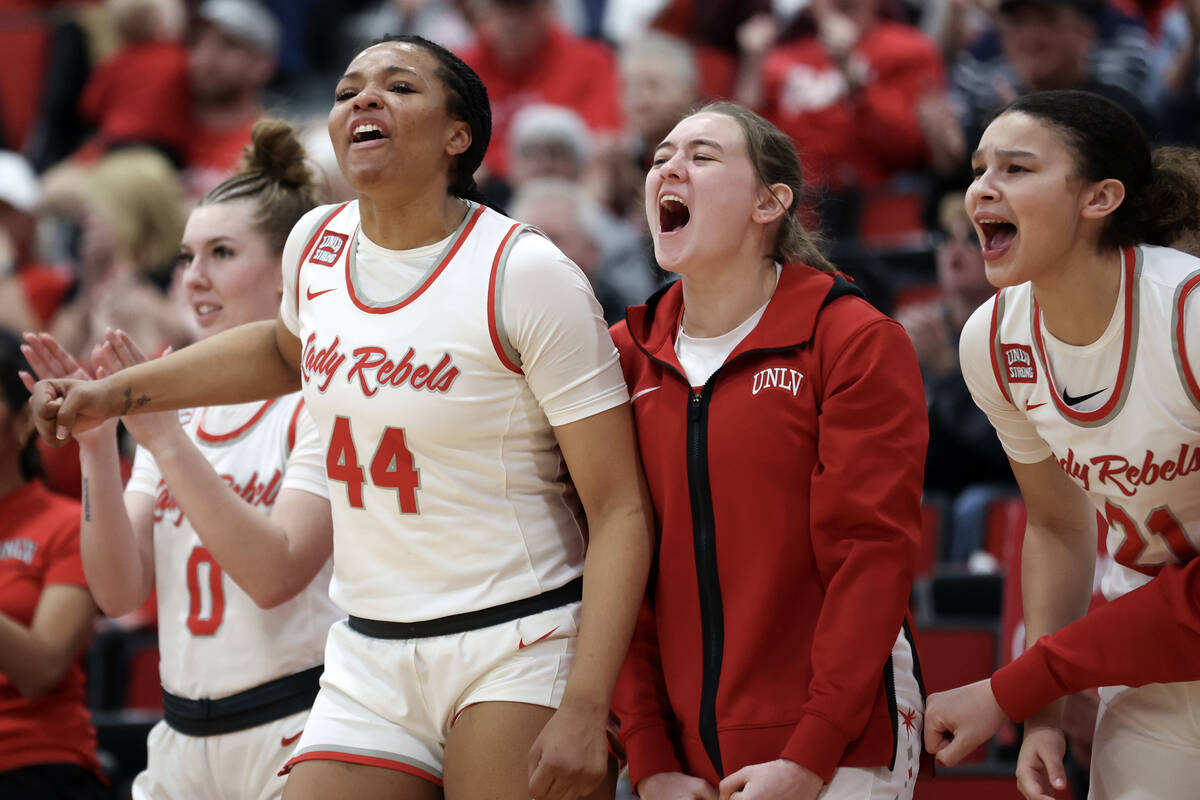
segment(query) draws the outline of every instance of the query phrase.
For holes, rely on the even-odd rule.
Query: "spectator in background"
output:
[[[194,128],[185,153],[185,184],[190,197],[199,198],[234,171],[250,138],[251,125],[263,114],[263,92],[275,71],[280,38],[279,24],[269,11],[252,0],[203,0],[196,13],[196,24],[189,50],[189,74],[192,97],[192,116]]]
[[[644,171],[648,168],[653,151],[679,120],[695,107],[700,98],[699,76],[692,48],[685,40],[666,34],[651,31],[622,45],[619,54],[619,67],[622,84],[623,107],[629,131],[635,139],[638,161]]]
[[[536,178],[523,184],[515,196],[510,209],[514,218],[535,226],[547,235],[587,276],[602,307],[606,322],[612,324],[623,318],[627,307],[643,302],[653,291],[655,284],[644,255],[638,250],[622,260],[606,252],[607,231],[611,224],[598,204],[578,183],[560,178]]]
[[[621,46],[618,56],[622,104],[627,126],[624,137],[598,143],[597,154],[585,179],[594,195],[608,208],[641,231],[645,231],[644,180],[654,149],[679,120],[694,108],[700,100],[700,78],[692,47],[687,41],[660,32],[648,31],[627,41]]]
[[[1136,95],[1144,90],[1148,71],[1149,49],[1145,34],[1134,22],[1123,21],[1117,34],[1118,21],[1104,0],[1001,0],[997,8],[995,30],[961,53],[951,73],[951,90],[960,112],[969,152],[979,140],[985,121],[998,106],[1030,92],[1057,89],[1080,89],[1108,97],[1134,116],[1151,138],[1158,129],[1149,111]],[[1102,23],[1110,34],[1103,38]]]
[[[93,68],[79,101],[82,117],[96,126],[96,132],[79,154],[90,161],[115,147],[141,144],[157,147],[176,164],[181,164],[190,131],[187,50],[180,41],[184,26],[184,9],[179,0],[109,0],[106,4],[119,40],[118,51]]]
[[[924,380],[929,417],[930,439],[925,465],[924,489],[949,501],[949,529],[952,533],[948,554],[951,561],[965,561],[982,543],[986,507],[997,496],[1016,494],[1016,485],[1004,451],[987,418],[970,397],[958,360],[958,343],[961,330],[971,313],[995,292],[987,280],[978,238],[965,211],[962,192],[953,192],[942,197],[938,212],[941,240],[936,253],[939,296],[927,302],[900,307],[895,315],[913,341]]]
[[[761,108],[764,115],[792,137],[803,160],[806,181],[822,195],[820,214],[825,232],[837,238],[858,236],[860,220],[870,219],[884,233],[920,227],[918,205],[907,217],[858,208],[862,195],[887,193],[888,184],[896,175],[929,167],[929,149],[915,109],[922,98],[945,83],[941,57],[931,40],[912,25],[882,19],[881,0],[813,0],[811,10],[815,31],[792,41],[770,47],[771,37],[758,36],[745,55],[745,73],[759,79],[742,82],[743,101]]]
[[[79,226],[77,288],[74,298],[59,310],[49,327],[54,336],[75,358],[82,358],[104,339],[106,327],[126,329],[142,349],[156,353],[168,346],[181,347],[192,340],[192,335],[153,278],[165,286],[173,267],[185,219],[184,192],[176,172],[163,155],[148,148],[131,148],[111,153],[90,167],[62,166],[45,178],[45,204],[57,214],[76,220]]]
[[[1163,133],[1166,140],[1194,146],[1200,144],[1200,55],[1200,0],[1181,0],[1162,13],[1161,30],[1156,50],[1156,64],[1161,75],[1161,96],[1156,99],[1163,112]]]
[[[0,326],[16,330],[39,329],[44,328],[71,288],[73,281],[67,270],[36,263],[35,233],[37,224],[36,209],[40,194],[40,184],[30,164],[24,157],[12,152],[0,151]]]
[[[770,0],[608,0],[605,10],[604,28],[608,38],[622,46],[647,30],[656,30],[690,41],[695,49],[701,94],[704,99],[728,98],[732,95],[737,75],[740,46],[737,33],[742,24],[756,15],[770,13],[773,4]]]
[[[27,389],[18,374],[29,370],[16,335],[0,328],[0,660],[0,795],[7,800],[98,800],[107,797],[96,755],[96,739],[85,705],[85,682],[80,656],[90,634],[96,610],[85,581],[80,552],[80,509],[77,503],[50,493],[37,477],[39,469]]]
[[[521,202],[540,219],[577,241],[594,240],[597,252],[589,257],[590,269],[577,261],[592,282],[610,323],[622,315],[627,305],[644,300],[654,290],[656,271],[649,258],[649,252],[638,229],[600,205],[586,189],[583,181],[593,148],[593,140],[579,115],[569,108],[540,104],[525,107],[514,119],[510,136],[511,191],[520,196],[528,182],[556,179],[558,188],[550,189],[545,185]],[[545,207],[555,197],[561,201],[579,201],[580,207],[567,212],[555,212]],[[514,217],[540,227],[541,223],[525,217],[513,210]],[[554,242],[559,243],[554,234],[547,230]]]
[[[477,72],[485,84],[492,107],[492,144],[483,165],[499,178],[506,178],[509,170],[507,138],[514,118],[521,108],[534,103],[550,103],[574,108],[593,132],[616,132],[621,126],[615,61],[606,45],[579,38],[556,23],[553,0],[472,0],[476,37],[474,43],[461,53],[462,59]]]

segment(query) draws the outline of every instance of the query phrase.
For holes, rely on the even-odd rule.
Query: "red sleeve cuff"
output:
[[[628,760],[630,784],[635,788],[640,781],[650,776],[664,772],[682,772],[682,767],[670,738],[664,726],[650,726],[641,728],[621,738]]]
[[[1071,692],[1057,682],[1049,666],[1046,649],[1039,641],[1014,661],[995,672],[991,679],[991,687],[998,704],[1008,717],[1015,722],[1021,722],[1060,697]]]
[[[843,756],[849,741],[844,732],[825,720],[812,714],[806,714],[797,725],[795,730],[781,753],[781,757],[794,762],[818,775],[825,783],[829,783]]]

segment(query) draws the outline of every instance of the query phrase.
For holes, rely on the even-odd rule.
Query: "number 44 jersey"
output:
[[[1166,565],[1190,561],[1200,550],[1200,295],[1200,260],[1168,248],[1141,246],[1122,251],[1121,287],[1109,326],[1094,343],[1076,346],[1057,340],[1047,329],[1030,283],[1004,289],[978,309],[964,328],[960,345],[963,374],[977,403],[988,414],[1011,459],[1034,464],[1052,455],[1070,478],[1083,489],[1108,525],[1107,547],[1114,561],[1103,579],[1103,592],[1110,600],[1146,582]]]
[[[301,374],[308,406],[327,446],[326,460],[335,538],[335,570],[330,596],[350,615],[380,620],[412,622],[478,610],[529,597],[563,586],[581,574],[586,538],[585,520],[553,429],[619,405],[628,399],[616,353],[585,276],[545,238],[492,210],[471,203],[458,228],[444,240],[409,251],[384,250],[360,231],[357,202],[315,209],[296,226],[285,250],[283,320],[302,343]]]
[[[151,453],[139,446],[127,491],[154,496],[154,551],[161,681],[167,691],[186,698],[221,698],[323,663],[324,640],[331,623],[342,616],[327,595],[332,568],[328,561],[309,584],[294,597],[270,610],[260,608],[214,560],[163,479]],[[205,408],[180,413],[185,432],[230,489],[258,511],[269,515],[282,489],[297,489],[327,498],[320,440],[299,392],[269,401]]]

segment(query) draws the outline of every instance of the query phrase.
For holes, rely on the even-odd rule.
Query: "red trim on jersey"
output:
[[[1200,402],[1200,386],[1197,382],[1186,351],[1185,334],[1185,304],[1189,295],[1200,283],[1200,273],[1197,273],[1184,283],[1181,288],[1177,302],[1177,320],[1175,333],[1177,350],[1181,369],[1188,389],[1194,402]]]
[[[275,403],[278,398],[273,398],[263,402],[263,404],[247,422],[230,432],[222,434],[214,434],[207,432],[203,429],[203,423],[207,408],[201,409],[201,417],[197,424],[197,438],[206,443],[213,444],[226,442],[237,438],[249,430],[260,421],[270,407]]]
[[[489,334],[495,351],[501,362],[505,367],[518,374],[523,374],[523,370],[509,358],[501,343],[496,323],[496,315],[497,277],[502,255],[509,240],[521,226],[515,223],[506,234],[497,249],[490,272],[488,294],[488,320]]]
[[[990,324],[989,335],[989,353],[995,379],[1005,400],[1012,404],[1013,402],[1002,374],[998,358],[998,352],[1000,347],[999,336],[999,310],[1001,303],[1001,293],[997,292],[993,299],[993,307]]]
[[[297,268],[296,281],[296,304],[297,314],[299,313],[301,289],[301,275],[303,268],[320,237],[329,223],[349,205],[349,201],[342,204],[326,217],[317,227],[303,251]]]
[[[1124,395],[1133,334],[1133,306],[1135,293],[1133,279],[1136,256],[1131,246],[1123,249],[1125,290],[1123,341],[1118,374],[1112,394],[1102,407],[1091,412],[1077,412],[1063,401],[1053,377],[1050,363],[1046,355],[1040,320],[1040,308],[1035,297],[1033,301],[1034,323],[1032,327],[1038,354],[1044,366],[1052,400],[1060,412],[1068,418],[1081,422],[1092,422],[1101,420],[1111,413]]]
[[[287,431],[287,435],[288,449],[289,453],[294,448],[297,428],[298,418],[304,406],[304,400],[302,397],[293,412],[290,419]]]
[[[444,270],[464,243],[484,211],[484,207],[480,205],[476,207],[466,225],[450,250],[422,285],[409,296],[395,305],[386,307],[374,307],[363,304],[356,296],[350,276],[350,257],[348,253],[345,260],[345,270],[346,284],[349,296],[354,304],[359,310],[373,314],[387,314],[400,309],[417,299],[437,278]]]
[[[410,774],[428,781],[439,787],[443,786],[442,779],[413,765],[388,759],[334,751],[310,751],[290,759],[276,775],[285,777],[297,763],[310,760],[326,760],[378,767]]]

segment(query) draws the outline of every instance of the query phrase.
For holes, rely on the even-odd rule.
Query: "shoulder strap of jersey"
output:
[[[1200,365],[1192,362],[1186,347],[1186,310],[1187,302],[1191,295],[1200,285],[1200,269],[1188,275],[1179,287],[1173,302],[1171,333],[1176,366],[1186,395],[1196,408],[1200,410],[1200,383],[1197,379],[1196,367]],[[1195,301],[1200,303],[1200,297]]]
[[[993,372],[997,385],[1006,401],[1012,404],[1012,398],[1006,381],[1005,372],[1001,363],[1001,355],[1000,329],[1004,313],[1006,289],[1001,288],[992,299],[993,307],[990,321],[988,347]]]
[[[348,201],[336,206],[321,217],[301,254],[299,263],[296,269],[296,294],[295,303],[298,311],[300,305],[300,274],[308,260],[314,248],[331,221],[351,203]]]
[[[520,236],[527,233],[532,233],[549,239],[542,231],[528,224],[514,223],[504,235],[495,253],[489,278],[488,299],[488,314],[489,332],[495,352],[503,365],[514,373],[523,374],[521,355],[513,344],[504,324],[501,293],[504,273],[509,255]]]

